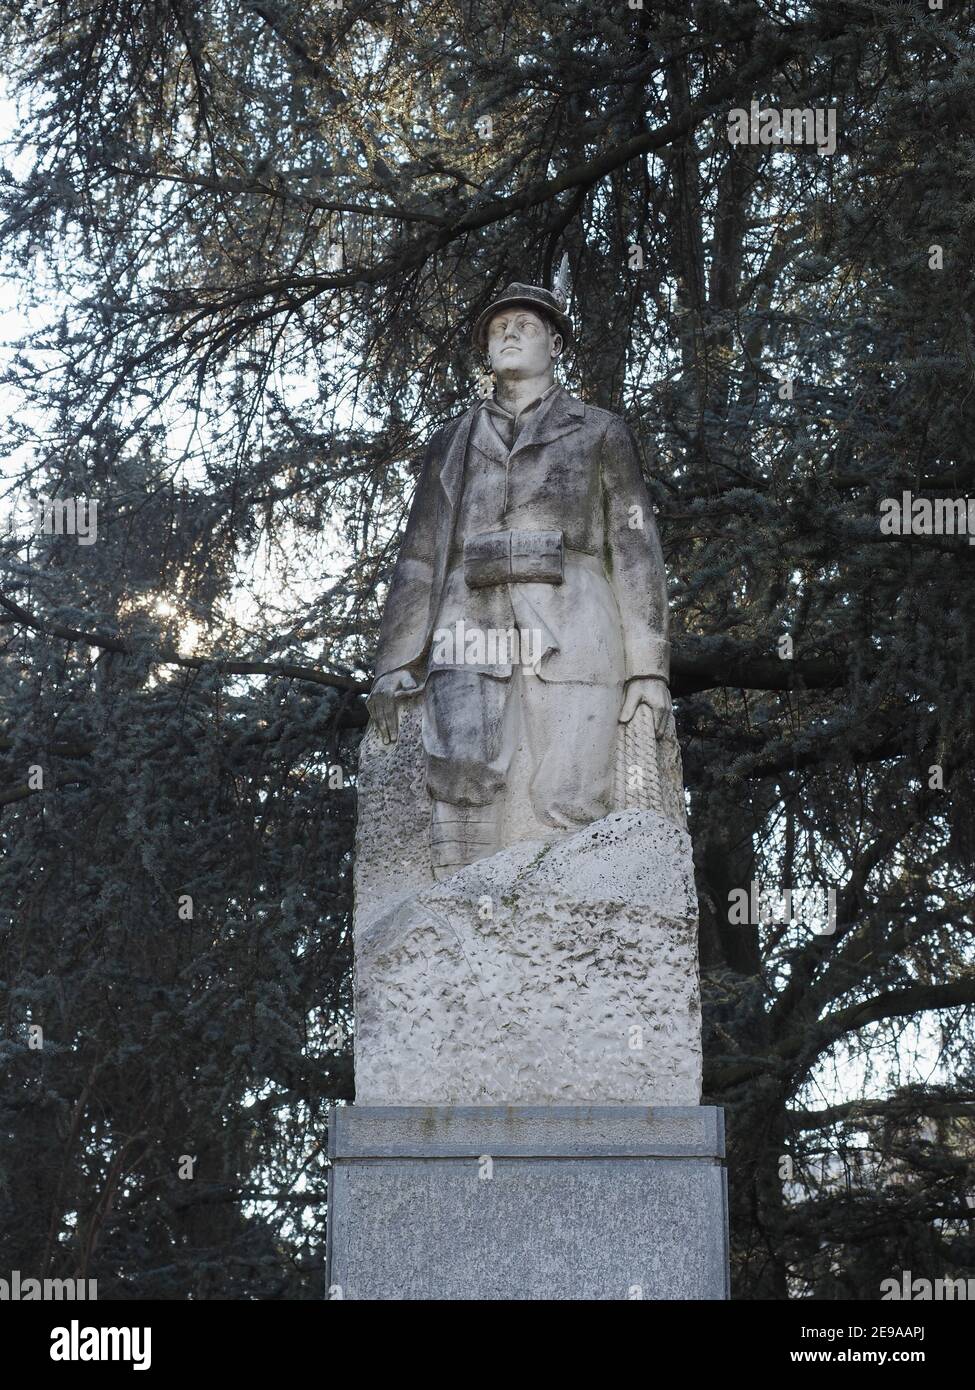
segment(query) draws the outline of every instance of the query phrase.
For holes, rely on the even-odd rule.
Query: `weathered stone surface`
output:
[[[357,1106],[333,1111],[330,1127],[330,1239],[328,1279],[332,1297],[356,1300],[535,1300],[722,1299],[727,1297],[727,1205],[721,1112],[710,1108],[581,1107],[377,1108]]]
[[[367,730],[360,749],[357,789],[358,807],[354,861],[355,927],[357,933],[391,906],[434,882],[430,861],[430,828],[431,802],[425,788],[425,764],[420,732],[422,710],[418,698],[400,701],[398,740],[384,745],[372,724]]]
[[[701,1065],[696,902],[679,752],[668,690],[667,588],[662,552],[634,438],[620,419],[570,396],[554,383],[555,363],[572,325],[550,290],[513,283],[481,322],[497,392],[437,432],[421,473],[383,615],[368,729],[360,751],[355,869],[356,1107],[335,1113],[330,1131],[329,1262],[336,1297],[390,1299],[722,1298],[727,1296],[726,1204],[720,1114],[699,1108]]]
[[[376,917],[363,912],[360,884],[356,936],[356,1096],[358,1105],[638,1103],[644,1105],[697,1105],[701,1071],[696,902],[689,836],[681,828],[650,811],[617,812],[553,843],[523,843],[468,866],[442,883],[386,896],[386,910]]]
[[[516,1157],[686,1157],[720,1158],[724,1156],[723,1110],[713,1107],[601,1105],[583,1106],[430,1106],[335,1106],[330,1120],[329,1137],[330,1150],[344,1159],[424,1156],[429,1158]]]
[[[425,758],[421,737],[422,701],[418,695],[398,699],[399,737],[386,745],[371,724],[360,746],[357,788],[358,808],[354,869],[357,929],[373,920],[393,905],[434,882],[430,859],[431,799],[426,789]],[[532,806],[529,787],[532,762],[523,735],[511,763],[501,825],[501,845],[558,838],[560,833],[540,824]],[[686,830],[680,749],[672,728],[656,745],[661,814]],[[629,784],[634,780],[632,761],[619,757],[612,810],[630,809],[644,805]]]

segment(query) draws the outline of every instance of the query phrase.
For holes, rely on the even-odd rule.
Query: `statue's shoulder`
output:
[[[617,413],[602,408],[565,393],[568,401],[584,410],[587,425],[603,435],[626,437],[630,432],[630,428],[624,418]]]
[[[472,419],[479,403],[478,401],[436,428],[430,438],[430,445],[434,452],[439,452],[448,446],[456,433],[461,428]]]

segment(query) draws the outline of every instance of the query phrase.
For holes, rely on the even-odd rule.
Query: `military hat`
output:
[[[487,346],[487,327],[493,316],[507,307],[520,306],[533,309],[549,320],[555,329],[562,335],[564,346],[568,346],[572,333],[572,324],[564,309],[564,303],[556,293],[539,286],[513,282],[506,286],[499,298],[494,301],[479,315],[473,330],[473,342],[475,349],[485,353]]]

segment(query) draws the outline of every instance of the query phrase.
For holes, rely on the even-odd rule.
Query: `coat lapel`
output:
[[[440,482],[446,498],[451,518],[456,513],[463,481],[463,472],[468,443],[477,406],[474,406],[462,416],[449,441],[440,474]]]
[[[488,458],[502,465],[508,460],[509,452],[490,414],[482,405],[479,409],[472,424],[470,439],[470,446]]]
[[[585,405],[560,388],[540,410],[531,416],[516,441],[511,453],[511,458],[527,448],[545,445],[560,437],[581,427],[585,417]]]

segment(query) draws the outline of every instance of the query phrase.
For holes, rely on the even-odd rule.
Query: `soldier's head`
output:
[[[563,349],[563,338],[547,315],[525,305],[512,305],[493,314],[486,327],[486,345],[489,364],[498,379],[536,378],[546,375],[554,376],[555,364]]]
[[[553,380],[555,364],[571,338],[572,326],[563,302],[554,292],[535,285],[513,282],[479,315],[474,328],[473,340],[475,348],[487,357],[490,368],[499,380],[513,380],[546,377]]]

